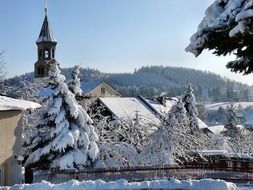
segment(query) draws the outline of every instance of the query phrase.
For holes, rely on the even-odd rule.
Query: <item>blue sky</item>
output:
[[[248,76],[244,77],[240,74],[234,74],[225,68],[226,62],[232,58],[217,57],[209,52],[205,52],[197,58],[183,50],[188,45],[190,36],[195,32],[203,16],[206,9],[214,0],[182,0],[178,1],[170,0],[59,0],[48,0],[48,12],[49,20],[58,43],[56,53],[57,61],[64,67],[71,67],[75,64],[79,64],[83,67],[95,68],[107,72],[133,72],[135,68],[139,68],[146,65],[157,65],[185,67],[211,71],[248,84],[253,84],[253,76]],[[5,50],[4,56],[9,77],[33,71],[33,65],[36,61],[37,55],[37,48],[35,42],[39,34],[44,17],[45,0],[0,0],[0,21],[1,25],[0,46],[0,50]]]

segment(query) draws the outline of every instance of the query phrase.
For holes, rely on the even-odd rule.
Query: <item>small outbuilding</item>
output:
[[[21,173],[22,167],[18,164],[17,155],[21,149],[21,144],[22,127],[21,122],[23,111],[30,109],[31,110],[41,107],[40,104],[28,101],[16,99],[0,95],[0,186],[10,186],[22,182],[22,175]]]

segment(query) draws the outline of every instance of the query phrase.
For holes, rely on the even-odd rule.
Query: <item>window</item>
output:
[[[47,50],[45,50],[45,59],[49,59],[49,51]]]
[[[101,94],[105,94],[105,88],[103,86],[101,89]]]

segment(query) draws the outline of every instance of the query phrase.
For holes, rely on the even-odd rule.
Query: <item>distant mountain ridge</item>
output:
[[[191,82],[196,94],[198,101],[249,101],[253,99],[253,87],[234,81],[213,73],[193,69],[163,66],[144,66],[132,73],[103,73],[96,69],[84,68],[79,69],[81,73],[80,77],[82,82],[87,81],[104,81],[108,83],[121,93],[124,96],[135,96],[140,95],[148,97],[157,96],[164,92],[170,96],[183,95],[186,85]],[[25,80],[31,82],[34,80],[33,73],[29,73],[6,80],[9,85],[19,86],[20,82]],[[62,73],[66,76],[67,80],[71,77],[71,68],[62,68]]]

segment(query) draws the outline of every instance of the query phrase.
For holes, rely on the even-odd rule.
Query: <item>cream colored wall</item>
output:
[[[101,84],[94,89],[89,93],[91,96],[92,97],[106,97],[115,96],[119,96],[119,94],[113,89],[104,83]],[[105,88],[105,94],[102,94],[101,92],[101,88]]]
[[[15,154],[20,152],[21,146],[21,134],[22,130],[21,121],[22,112],[20,111],[0,111],[0,164],[1,168],[3,168],[4,179],[3,180],[4,184],[2,185],[12,185],[18,183],[20,183],[21,178],[20,174],[21,170],[21,166],[18,165],[15,158]]]

